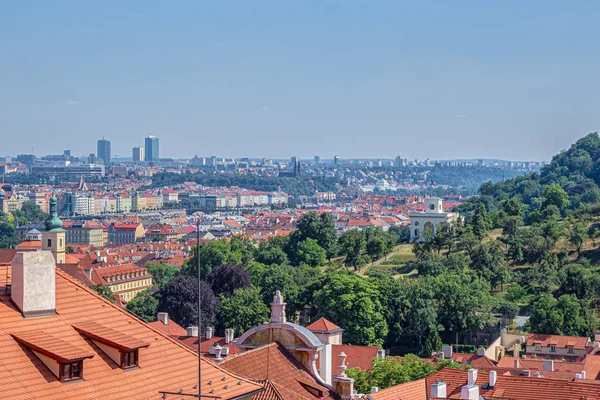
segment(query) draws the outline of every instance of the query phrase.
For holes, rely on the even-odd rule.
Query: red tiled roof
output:
[[[56,337],[45,331],[37,330],[35,331],[14,333],[10,335],[18,342],[24,345],[31,350],[37,352],[54,360],[61,362],[65,362],[77,360],[81,360],[87,358],[91,358],[95,355],[90,351],[84,350],[69,342],[64,341]]]
[[[198,384],[198,355],[184,345],[153,328],[74,280],[60,269],[56,269],[56,316],[24,318],[11,302],[9,296],[0,296],[0,347],[2,351],[2,362],[0,366],[0,397],[13,400],[60,400],[149,399],[160,399],[159,391],[177,392],[181,389],[189,393],[194,393],[194,385]],[[34,330],[40,336],[57,338],[68,344],[68,349],[77,348],[83,350],[82,354],[92,353],[93,357],[83,361],[84,380],[73,384],[62,384],[44,364],[25,347],[17,342],[11,335]],[[150,347],[139,349],[139,368],[125,372],[114,365],[98,347],[78,333],[73,327],[88,321],[93,321],[127,335],[149,343]],[[222,400],[237,398],[261,389],[263,385],[235,375],[205,359],[202,363],[202,386],[206,394],[211,388]],[[208,386],[208,381],[220,382],[224,375],[226,381],[221,385]],[[69,353],[57,355],[72,357]]]
[[[19,250],[13,249],[0,249],[0,265],[10,265],[15,255],[18,251]]]
[[[583,350],[585,349],[588,342],[589,342],[589,338],[585,337],[565,336],[556,335],[540,334],[529,334],[526,345],[529,346],[534,346],[535,344],[539,344],[543,347],[547,347],[552,344],[559,348],[564,348],[568,346],[572,346],[576,349]]]
[[[178,336],[187,336],[187,330],[179,325],[175,322],[169,318],[168,324],[164,324],[160,321],[149,322],[149,325],[158,330],[159,330],[168,335],[177,337]]]
[[[365,346],[343,345],[333,345],[332,346],[332,353],[333,357],[337,357],[343,351],[347,356],[346,361],[347,367],[357,367],[363,370],[370,370],[373,366],[372,359],[377,357],[378,347],[374,346]]]
[[[369,394],[364,396],[363,399],[374,400],[416,400],[420,399],[425,400],[427,395],[426,380],[423,379],[418,380],[401,384]]]
[[[322,317],[317,320],[306,327],[309,330],[315,332],[330,332],[337,331],[341,330],[341,328],[323,317]]]
[[[88,321],[72,326],[79,332],[90,339],[97,341],[118,349],[118,350],[126,352],[136,349],[148,347],[149,343],[138,339],[92,321]]]
[[[239,354],[222,362],[221,365],[226,369],[251,379],[263,380],[267,379],[274,384],[278,393],[285,399],[324,399],[337,398],[336,394],[320,384],[316,380],[301,363],[296,360],[294,356],[290,354],[284,346],[278,343],[268,345]],[[321,395],[314,394],[317,390]]]

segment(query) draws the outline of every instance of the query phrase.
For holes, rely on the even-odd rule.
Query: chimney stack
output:
[[[581,374],[581,379],[586,379],[586,371],[581,371],[580,376]]]
[[[543,370],[546,371],[554,371],[554,361],[552,360],[543,360],[542,367]]]
[[[461,391],[461,395],[460,399],[463,400],[480,400],[479,391],[479,387],[475,384],[471,384],[463,386],[462,385]]]
[[[157,320],[161,322],[165,325],[168,325],[169,318],[167,312],[159,312],[157,315]]]
[[[214,347],[215,355],[215,361],[218,362],[223,360],[222,356],[221,358],[222,347],[217,343]]]
[[[271,304],[271,323],[285,323],[286,321],[285,309],[286,303],[283,302],[283,298],[279,290],[277,290],[275,295]]]
[[[385,355],[385,350],[381,349],[378,349],[377,354],[377,358],[380,359],[385,359],[386,353]]]
[[[191,326],[186,328],[187,336],[192,337],[198,337],[199,333],[198,332],[198,327],[196,326]]]
[[[496,385],[497,379],[497,372],[493,370],[489,372],[489,387],[492,388]]]
[[[225,344],[229,344],[229,343],[233,342],[234,336],[234,330],[230,328],[226,329],[225,330]]]
[[[575,379],[581,379],[582,378],[581,374],[576,374],[575,377]]]
[[[212,338],[213,336],[214,327],[210,326],[206,328],[205,337],[207,340]]]
[[[477,369],[472,368],[467,371],[468,373],[468,385],[475,385],[477,380]]]
[[[449,359],[451,360],[453,355],[453,351],[452,346],[443,346],[442,349],[443,354],[444,352],[444,357],[445,359]]]
[[[519,360],[517,359],[515,359],[513,365],[514,363],[514,368],[519,368]]]
[[[55,265],[55,261],[54,257],[50,251],[31,252],[17,253],[12,261],[11,270],[11,299],[18,309],[20,310],[24,317],[29,317],[55,314],[56,304]]]
[[[377,393],[379,390],[380,389],[376,386],[372,386],[371,389],[371,393]]]
[[[485,355],[485,348],[478,348],[478,356],[480,357],[484,357]]]
[[[447,387],[446,382],[442,381],[441,383],[437,378],[435,382],[431,387],[431,398],[434,399],[436,398],[445,399],[447,394]]]

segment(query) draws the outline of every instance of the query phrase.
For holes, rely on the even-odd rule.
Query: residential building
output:
[[[117,194],[116,199],[116,208],[117,212],[128,213],[132,211],[132,199],[129,195],[121,193],[122,194]]]
[[[146,240],[150,242],[155,241],[166,241],[177,240],[186,235],[186,231],[176,228],[171,225],[167,224],[158,224],[152,226],[147,229],[145,234]]]
[[[526,344],[526,355],[529,357],[541,357],[551,359],[563,359],[569,361],[573,361],[587,354],[588,350],[593,344],[588,337],[562,336],[558,335],[536,334],[529,334]]]
[[[101,247],[105,245],[104,236],[104,226],[100,223],[96,221],[87,221],[83,222],[79,222],[65,223],[66,233],[66,244],[83,244],[97,247]]]
[[[134,264],[124,264],[92,269],[91,279],[97,285],[107,287],[116,295],[120,295],[125,301],[129,301],[135,297],[138,293],[152,287],[152,276],[145,267],[140,267]]]
[[[159,138],[155,136],[149,136],[145,138],[145,161],[152,161],[154,162],[159,161]]]
[[[108,229],[108,241],[112,244],[120,245],[129,244],[133,244],[143,239],[145,235],[145,230],[142,224],[111,224]]]

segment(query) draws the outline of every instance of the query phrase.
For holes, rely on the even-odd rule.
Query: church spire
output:
[[[59,218],[57,208],[58,210],[57,203],[57,199],[53,194],[50,200],[50,216],[46,219],[45,224],[46,230],[51,231],[55,229],[62,229],[63,225],[63,221]]]

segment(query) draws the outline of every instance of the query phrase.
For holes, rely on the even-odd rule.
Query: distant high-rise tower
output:
[[[98,159],[102,159],[103,160],[105,164],[109,164],[111,160],[111,143],[110,141],[103,138],[103,139],[97,141],[97,155]]]
[[[399,156],[398,155],[395,159],[395,167],[399,167],[398,168],[403,166],[402,158]]]
[[[132,157],[134,162],[139,162],[144,161],[144,148],[142,147],[134,147],[132,151]]]
[[[154,136],[149,136],[145,138],[145,161],[159,161],[159,138]]]
[[[320,156],[314,156],[314,161],[316,164],[320,164]]]
[[[334,165],[337,165],[335,166],[339,165],[339,156],[337,155],[335,155],[333,161]]]

